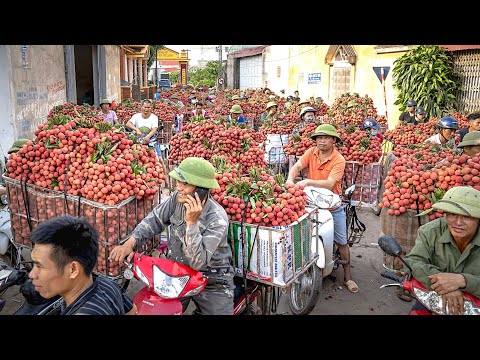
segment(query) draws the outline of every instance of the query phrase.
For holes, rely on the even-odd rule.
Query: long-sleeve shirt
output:
[[[185,206],[177,201],[178,195],[176,190],[167,200],[154,208],[152,212],[137,225],[133,232],[137,247],[143,245],[145,241],[162,232],[165,227],[170,225],[170,234],[168,245],[170,259],[180,262],[197,270],[204,271],[211,266],[229,266],[229,273],[233,280],[232,251],[227,239],[228,224],[228,218],[224,208],[208,196],[198,220],[195,224],[187,226],[185,222]]]
[[[418,234],[414,245],[409,254],[404,257],[405,262],[412,268],[412,275],[426,287],[431,289],[431,283],[427,276],[442,272],[462,274],[465,278],[466,282],[466,287],[462,290],[476,296],[480,296],[480,234],[478,231],[472,241],[465,249],[462,254],[450,232],[445,218],[440,218],[419,227]],[[404,270],[408,271],[405,267]]]

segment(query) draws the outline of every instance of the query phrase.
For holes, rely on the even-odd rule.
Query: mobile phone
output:
[[[203,203],[204,200],[207,196],[209,192],[209,189],[201,187],[197,187],[195,191],[192,194],[192,195],[195,199],[195,195],[193,194],[197,193],[199,196],[201,202]]]

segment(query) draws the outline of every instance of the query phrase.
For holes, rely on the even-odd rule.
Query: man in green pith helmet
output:
[[[433,204],[432,209],[444,211],[444,217],[433,220],[419,227],[414,246],[404,258],[405,263],[409,265],[412,270],[413,277],[424,285],[427,289],[432,290],[442,297],[443,312],[448,308],[448,313],[454,315],[464,313],[464,291],[480,298],[480,234],[478,230],[480,222],[480,191],[470,186],[457,186],[448,190],[440,200]],[[416,301],[410,314],[420,315],[430,313],[423,305]],[[409,273],[409,269],[405,266],[403,270]]]
[[[345,159],[336,148],[335,144],[342,141],[340,136],[334,126],[330,124],[320,124],[310,137],[316,142],[316,146],[308,149],[292,167],[289,172],[286,184],[293,184],[304,168],[308,168],[307,178],[296,183],[303,186],[312,186],[321,188],[325,188],[340,196],[342,195],[341,181],[344,175],[346,163]],[[347,289],[353,293],[357,293],[359,289],[351,274],[350,257],[349,245],[347,239],[346,213],[343,205],[331,210],[334,226],[334,240],[337,244],[343,264],[344,276],[344,283]]]
[[[215,176],[215,169],[211,163],[201,157],[188,157],[181,162],[179,166],[168,174],[177,181],[176,190],[165,202],[161,203],[142,221],[135,228],[132,235],[124,244],[113,249],[110,256],[110,260],[123,262],[126,256],[130,262],[134,254],[134,250],[156,234],[160,234],[166,226],[170,226],[171,237],[168,244],[168,257],[172,260],[180,262],[196,270],[207,272],[209,268],[214,266],[219,269],[217,273],[208,275],[210,279],[220,278],[225,285],[218,283],[208,284],[202,293],[194,296],[181,299],[184,312],[187,308],[190,300],[193,299],[199,313],[203,315],[233,315],[234,270],[232,264],[232,250],[227,240],[228,222],[228,217],[224,208],[209,195],[209,190],[220,188]],[[203,192],[206,197],[201,198]]]

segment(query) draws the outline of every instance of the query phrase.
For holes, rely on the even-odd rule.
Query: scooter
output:
[[[209,279],[203,272],[195,270],[185,265],[166,258],[149,256],[142,253],[134,253],[133,262],[125,261],[126,267],[124,271],[124,278],[129,280],[134,277],[147,285],[140,290],[134,297],[133,300],[138,310],[137,315],[182,315],[183,311],[180,299],[184,297],[197,295],[202,292],[207,284]]]
[[[380,289],[393,286],[402,288],[411,292],[412,294],[428,311],[416,310],[410,311],[409,315],[428,315],[432,314],[443,315],[448,315],[448,305],[445,312],[443,306],[442,297],[435,292],[428,289],[411,275],[412,270],[401,256],[402,252],[402,248],[394,238],[387,235],[383,235],[378,239],[378,243],[381,249],[388,255],[399,258],[408,268],[411,272],[404,275],[400,275],[392,270],[385,270],[380,275],[396,282],[382,285]],[[466,299],[464,303],[464,315],[480,315],[480,299],[467,292],[462,292]]]

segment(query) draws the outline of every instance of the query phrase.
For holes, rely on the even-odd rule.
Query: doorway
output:
[[[93,51],[91,45],[74,45],[75,67],[76,90],[77,98],[77,104],[80,105],[84,103],[87,103],[93,106],[95,102],[95,95],[96,95],[93,76],[94,73],[93,68]]]

